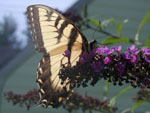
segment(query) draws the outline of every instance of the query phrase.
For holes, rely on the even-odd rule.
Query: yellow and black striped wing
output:
[[[35,49],[36,47],[37,51],[45,53],[44,54],[44,55],[40,62],[37,70],[38,72],[38,76],[37,81],[39,84],[41,97],[40,102],[45,104],[46,106],[51,105],[55,107],[60,102],[63,97],[63,93],[64,88],[63,87],[67,84],[61,84],[61,80],[58,75],[60,69],[61,69],[62,65],[67,63],[68,61],[66,57],[64,57],[63,53],[67,50],[71,51],[71,56],[70,63],[71,61],[71,66],[75,65],[78,60],[79,60],[79,56],[83,51],[87,51],[87,48],[88,44],[86,39],[75,25],[71,23],[71,21],[67,19],[59,13],[53,9],[47,6],[41,5],[32,5],[27,8],[27,14],[30,26],[31,26],[33,40],[35,44]],[[69,83],[66,87],[66,88],[69,93]]]

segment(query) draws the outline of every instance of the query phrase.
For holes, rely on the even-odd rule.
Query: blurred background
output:
[[[18,113],[22,112],[23,113],[27,112],[31,113],[36,112],[54,112],[59,113],[59,112],[63,113],[68,112],[61,108],[57,109],[50,108],[46,109],[40,107],[35,106],[28,111],[25,108],[17,106],[13,106],[12,103],[8,103],[4,98],[3,93],[9,91],[14,91],[12,92],[23,94],[30,90],[34,88],[38,88],[36,82],[35,83],[36,77],[36,70],[38,63],[42,56],[42,54],[36,52],[33,45],[30,32],[25,14],[26,9],[29,5],[38,4],[43,4],[59,10],[64,12],[70,9],[73,9],[79,12],[82,12],[84,4],[88,4],[88,17],[102,21],[111,18],[115,18],[117,23],[118,22],[126,20],[128,21],[124,26],[122,35],[125,37],[131,37],[135,38],[135,34],[140,23],[143,18],[150,9],[150,0],[124,0],[126,1],[115,0],[111,1],[107,0],[27,0],[23,1],[17,0],[1,0],[0,3],[0,113]],[[102,80],[94,87],[76,89],[79,93],[83,94],[87,93],[87,94],[97,98],[101,99],[104,86],[106,82]],[[124,109],[133,105],[132,99],[135,95],[138,88],[127,91],[127,95],[123,95],[116,104],[119,105],[120,109]],[[128,86],[127,84],[122,86],[111,86],[108,96],[111,98],[124,88]],[[149,34],[150,30],[147,24],[142,30],[141,37],[141,41],[145,42],[144,41]],[[84,30],[85,35],[89,41],[93,39],[93,31],[89,30]],[[140,111],[150,111],[149,104],[144,104],[146,105],[141,106],[136,110]],[[112,27],[111,25],[107,27],[107,31],[109,31],[115,34],[116,32],[113,25]],[[94,38],[95,36],[99,41],[103,40],[99,34],[95,34]],[[123,44],[124,46],[128,46],[127,44]]]

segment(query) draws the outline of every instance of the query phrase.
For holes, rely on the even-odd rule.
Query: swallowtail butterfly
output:
[[[39,85],[40,100],[40,104],[45,104],[43,105],[57,107],[63,98],[67,98],[64,92],[64,85],[66,88],[66,92],[70,92],[70,84],[65,84],[67,81],[62,84],[61,85],[62,80],[60,79],[58,74],[60,69],[61,69],[63,64],[67,64],[68,60],[63,54],[68,49],[71,53],[70,61],[71,65],[72,66],[76,65],[76,63],[79,59],[79,57],[83,51],[89,52],[92,48],[94,43],[88,43],[87,39],[85,37],[80,31],[70,20],[66,18],[61,14],[53,9],[47,6],[43,5],[32,5],[27,8],[27,12],[26,12],[31,29],[32,33],[32,37],[35,45],[36,50],[43,53],[43,57],[40,61],[37,71],[37,82]]]

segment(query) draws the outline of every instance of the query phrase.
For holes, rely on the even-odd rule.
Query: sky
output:
[[[11,16],[17,23],[17,30],[16,34],[18,38],[18,41],[22,42],[22,48],[26,46],[27,42],[27,38],[26,37],[22,32],[27,28],[26,19],[25,15],[26,9],[29,5],[38,4],[48,5],[49,6],[53,8],[59,9],[60,11],[64,11],[71,6],[76,2],[79,0],[1,0],[0,3],[0,22],[4,21],[3,20],[3,17],[6,16]]]

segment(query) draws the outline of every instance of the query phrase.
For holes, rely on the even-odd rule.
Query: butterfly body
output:
[[[93,47],[92,46],[96,43],[92,41],[89,45],[87,40],[85,37],[80,31],[73,23],[58,12],[51,8],[47,6],[43,5],[32,5],[27,8],[27,15],[31,29],[32,33],[32,35],[36,50],[43,53],[43,57],[40,61],[37,71],[37,82],[39,85],[40,98],[40,103],[49,106],[49,105],[55,107],[59,106],[60,101],[61,102],[62,98],[66,98],[68,93],[72,91],[72,89],[70,89],[70,84],[66,84],[67,80],[62,84],[61,85],[62,81],[59,77],[59,71],[62,67],[63,65],[68,63],[68,59],[63,55],[66,50],[68,50],[71,52],[70,61],[71,66],[77,65],[76,64],[76,62],[79,61],[79,57],[82,53],[83,52],[90,52]]]

